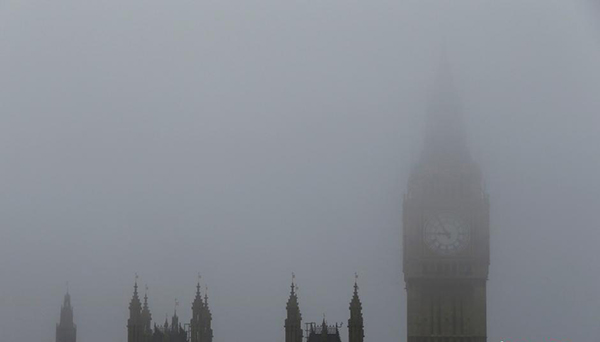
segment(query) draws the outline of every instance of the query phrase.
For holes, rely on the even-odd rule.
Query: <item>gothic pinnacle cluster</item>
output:
[[[61,309],[60,320],[56,327],[56,342],[76,342],[76,326],[73,319],[73,309],[71,305],[71,298],[68,289],[67,289]]]
[[[178,303],[176,299],[175,304],[175,308],[170,325],[167,316],[163,325],[152,324],[152,316],[149,308],[148,301],[147,286],[143,306],[140,300],[138,292],[137,275],[133,294],[129,307],[130,313],[127,326],[128,332],[128,342],[212,342],[213,336],[212,325],[212,315],[208,303],[207,289],[202,299],[199,280],[196,289],[196,296],[192,304],[192,318],[189,325],[182,325],[177,314],[177,309]],[[189,333],[190,339],[187,338]]]
[[[295,275],[292,276],[291,292],[286,306],[287,312],[287,317],[285,321],[285,342],[302,342],[303,338],[302,321],[302,317],[300,312],[297,294],[297,287],[295,283]],[[358,293],[358,284],[355,280],[353,297],[350,303],[350,319],[348,320],[349,338],[349,342],[363,342],[364,336],[364,330],[362,310],[362,305]],[[324,316],[322,323],[318,324],[311,322],[306,324],[306,342],[341,342],[339,330],[342,324],[337,324],[329,325]]]

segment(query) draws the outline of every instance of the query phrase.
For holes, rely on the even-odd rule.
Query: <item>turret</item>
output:
[[[208,300],[208,288],[209,287],[205,286],[204,305],[204,330],[203,341],[201,342],[212,342],[213,337],[212,322],[212,314],[209,307]]]
[[[289,297],[286,308],[287,310],[287,317],[285,321],[285,342],[302,342],[303,334],[301,324],[302,317],[299,309],[298,300],[296,292],[295,276],[296,275],[292,274],[292,280],[290,297]]]
[[[60,321],[56,328],[56,342],[76,342],[76,326],[73,320],[73,309],[71,305],[71,298],[67,288],[67,291],[64,297],[63,304],[61,308]]]
[[[177,314],[177,310],[178,302],[176,298],[175,300],[175,306],[174,313],[172,317],[171,326],[171,330],[174,332],[178,332],[179,326],[179,318]]]
[[[137,275],[136,276],[136,280],[134,286],[134,292],[131,300],[129,306],[130,316],[129,316],[127,328],[128,328],[128,342],[144,342],[144,330],[142,318],[142,305],[139,298],[138,292]]]
[[[362,305],[358,294],[357,275],[356,277],[354,287],[354,293],[349,307],[350,311],[350,318],[348,321],[349,338],[349,342],[363,342],[364,336],[364,330],[362,310]]]
[[[150,337],[152,334],[152,329],[151,325],[152,317],[149,308],[148,301],[148,297],[147,290],[148,292],[148,288],[146,285],[145,290],[144,301],[141,313],[141,319],[143,327],[144,334],[146,338],[147,339],[144,340],[149,341]]]
[[[200,275],[198,281],[196,288],[197,289],[195,298],[192,304],[192,318],[190,323],[191,333],[191,342],[202,342],[202,336],[204,329],[204,305],[200,289]]]

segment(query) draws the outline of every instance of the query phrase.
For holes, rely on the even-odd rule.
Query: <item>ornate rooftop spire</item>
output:
[[[64,297],[63,304],[61,308],[60,321],[56,328],[56,342],[76,342],[76,326],[73,320],[73,310],[71,304],[71,298],[67,287],[67,291]]]
[[[348,320],[349,338],[349,342],[362,342],[364,337],[364,328],[362,310],[362,305],[358,293],[359,287],[357,283],[358,278],[358,274],[355,274],[354,294],[350,303],[350,319]]]
[[[132,298],[130,302],[129,309],[130,307],[130,317],[140,317],[141,313],[142,304],[141,303],[138,292],[138,284],[137,282],[139,277],[138,276],[136,272],[135,277],[134,290]]]
[[[205,289],[204,300],[204,304],[207,309],[208,313],[210,310],[209,311],[208,298],[208,285],[205,284]]]
[[[149,309],[148,300],[148,289],[149,289],[147,285],[145,285],[144,301],[142,309],[141,314],[142,323],[144,331],[147,334],[151,334],[151,325],[152,317]]]
[[[296,291],[297,289],[295,281],[295,275],[296,274],[292,273],[292,278],[290,296],[287,303],[286,307],[287,313],[287,317],[285,321],[285,325],[286,335],[285,342],[302,342],[302,336],[303,334],[301,326],[301,322],[302,318],[299,307],[298,302]]]

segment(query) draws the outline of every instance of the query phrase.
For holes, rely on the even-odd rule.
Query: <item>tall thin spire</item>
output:
[[[202,299],[201,288],[201,276],[198,272],[198,278],[196,288],[196,293],[195,298],[192,304],[192,317],[190,322],[191,338],[191,342],[203,342],[204,326],[204,303]]]
[[[150,336],[152,332],[151,323],[152,320],[152,316],[149,308],[148,299],[148,289],[149,289],[147,285],[145,285],[144,301],[141,313],[141,319],[143,327],[143,330],[146,335],[146,336]]]
[[[73,320],[73,309],[71,305],[71,298],[68,289],[68,284],[67,286],[67,290],[63,300],[63,304],[61,308],[60,319],[59,323],[56,327],[56,342],[76,342],[76,326]]]
[[[349,342],[363,342],[364,336],[364,328],[362,310],[362,305],[358,293],[359,288],[358,283],[358,274],[355,274],[354,293],[349,307],[350,311],[350,318],[348,321],[349,338]]]
[[[128,321],[128,342],[143,342],[145,337],[144,330],[144,325],[142,319],[142,306],[141,302],[139,298],[138,289],[138,282],[137,284],[138,278],[137,272],[135,275],[134,292],[131,300],[129,305],[130,315]]]
[[[208,285],[205,285],[204,306],[204,318],[203,316],[204,324],[203,322],[204,328],[203,341],[201,342],[212,342],[213,337],[212,322],[212,315],[208,302]]]
[[[285,321],[285,329],[286,333],[285,342],[302,342],[302,338],[303,334],[301,324],[302,317],[300,311],[298,303],[298,298],[296,292],[295,274],[292,272],[292,278],[290,296],[287,303],[286,307],[287,313],[287,317]]]
[[[205,285],[204,301],[201,292],[201,286],[200,284],[201,278],[199,273],[196,288],[196,295],[192,305],[192,318],[190,322],[191,342],[212,342],[213,337],[212,322],[212,315],[208,303],[208,286]]]

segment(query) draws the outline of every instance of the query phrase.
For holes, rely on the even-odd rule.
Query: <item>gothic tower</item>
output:
[[[354,289],[354,293],[352,299],[350,303],[350,318],[348,321],[349,338],[349,342],[363,342],[364,336],[364,330],[362,310],[362,305],[360,299],[358,295],[358,286],[355,280]]]
[[[301,314],[299,309],[298,300],[296,293],[296,286],[294,282],[294,275],[293,277],[291,287],[291,291],[289,299],[286,306],[287,312],[287,317],[285,321],[285,342],[302,342],[303,338],[303,333],[301,323],[302,319]]]
[[[453,90],[449,67],[444,62],[440,70],[428,112],[423,153],[411,173],[404,201],[403,220],[403,268],[407,294],[407,328],[408,342],[426,341],[431,342],[485,342],[487,333],[486,322],[486,285],[489,263],[489,199],[483,188],[481,172],[469,153],[458,100]]]
[[[149,308],[148,301],[148,297],[147,292],[148,288],[146,286],[146,291],[145,291],[143,307],[141,313],[141,319],[143,327],[144,337],[144,341],[149,341],[152,334],[152,325],[151,327],[152,317]]]
[[[76,342],[76,326],[73,320],[73,309],[71,305],[71,299],[68,290],[64,297],[64,301],[61,310],[60,321],[56,328],[56,342]]]
[[[209,288],[205,287],[204,306],[204,330],[203,341],[201,342],[212,342],[213,338],[212,321],[212,315],[208,302],[208,289]]]
[[[203,301],[200,290],[200,282],[198,282],[197,287],[196,296],[192,305],[192,318],[190,322],[191,338],[191,342],[212,342],[213,337],[212,322],[212,315],[208,303],[207,289],[205,289],[205,295]]]
[[[128,321],[127,327],[128,331],[128,342],[144,342],[145,338],[144,329],[144,322],[142,318],[142,305],[139,298],[138,293],[137,276],[136,281],[134,287],[134,292],[129,306],[130,314]]]
[[[204,329],[204,305],[200,291],[200,282],[198,282],[197,287],[196,296],[192,304],[192,318],[190,323],[191,335],[191,342],[203,342],[202,337]]]

